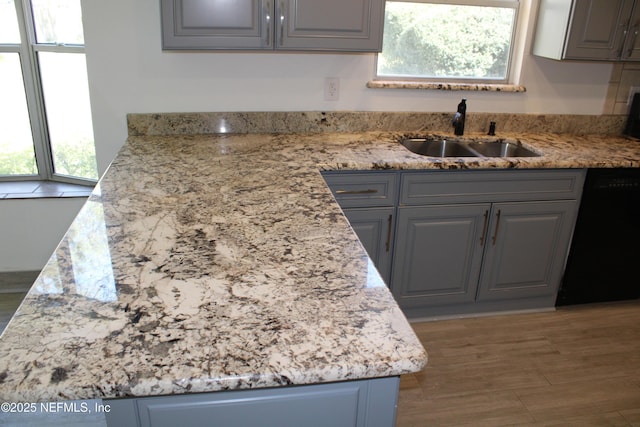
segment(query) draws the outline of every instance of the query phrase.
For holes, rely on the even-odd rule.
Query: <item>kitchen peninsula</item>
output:
[[[538,133],[509,134],[544,154],[533,158],[436,159],[417,156],[396,143],[403,132],[385,129],[369,132],[317,131],[332,124],[322,112],[304,117],[312,126],[285,133],[286,121],[264,120],[262,126],[242,115],[130,115],[130,136],[63,239],[0,339],[0,401],[31,402],[100,399],[125,413],[117,422],[136,415],[144,426],[170,422],[171,413],[195,414],[218,396],[232,395],[236,402],[246,396],[268,409],[267,400],[284,402],[292,417],[334,416],[343,425],[393,425],[398,375],[422,370],[427,360],[425,351],[340,210],[319,172],[325,170],[640,167],[640,147],[636,140],[596,133],[585,135]],[[177,398],[193,399],[180,408]]]

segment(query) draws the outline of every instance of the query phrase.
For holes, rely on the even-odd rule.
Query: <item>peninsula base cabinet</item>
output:
[[[399,387],[399,376],[374,379],[332,383],[247,390],[228,391],[167,396],[104,400],[110,408],[107,418],[107,426],[122,427],[198,427],[202,426],[247,427],[391,427],[395,425],[397,400]]]
[[[412,318],[496,311],[550,308],[554,306],[577,213],[584,175],[581,171],[474,171],[448,176],[429,173],[403,175],[394,252],[392,291],[406,315]],[[410,203],[426,203],[428,198],[433,204],[422,206],[405,206]]]

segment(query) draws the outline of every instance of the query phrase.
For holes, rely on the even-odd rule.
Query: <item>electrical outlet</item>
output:
[[[629,90],[629,94],[627,102],[627,105],[630,106],[633,100],[634,94],[640,92],[640,87],[636,86],[632,86]]]
[[[337,101],[339,98],[339,78],[335,77],[325,77],[324,94],[324,99],[327,101]]]

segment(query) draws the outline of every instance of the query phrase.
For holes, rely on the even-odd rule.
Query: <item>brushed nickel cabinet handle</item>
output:
[[[619,25],[625,28],[621,31],[621,34],[618,41],[615,46],[617,51],[616,54],[616,58],[620,58],[623,56],[626,43],[625,42],[628,32],[628,21],[624,22],[626,23],[622,23]]]
[[[500,222],[501,212],[501,210],[498,210],[496,217],[497,218],[496,222],[496,226],[494,234],[492,240],[492,244],[495,245],[498,234]]]
[[[480,246],[483,246],[484,244],[485,239],[487,230],[488,222],[488,217],[489,211],[487,210],[486,209],[483,218],[484,216],[484,221],[482,230],[482,234],[480,238]]]
[[[342,195],[361,194],[373,194],[378,192],[378,190],[374,189],[368,189],[364,190],[336,190],[335,193],[338,194]]]
[[[279,45],[282,46],[283,44],[284,35],[285,15],[285,10],[284,1],[280,1],[280,8],[279,12],[280,20],[280,32]]]
[[[266,46],[269,47],[271,46],[271,11],[270,13],[271,6],[271,2],[267,0],[266,5],[266,6],[264,10],[264,13],[266,25],[265,24],[266,30]]]
[[[388,224],[387,237],[385,245],[386,249],[386,252],[389,252],[390,250],[391,228],[392,230],[392,215],[390,214],[388,218]]]
[[[633,34],[630,39],[627,45],[628,47],[625,58],[629,58],[632,56],[636,39],[639,33],[638,26],[633,26],[635,27],[631,30]]]

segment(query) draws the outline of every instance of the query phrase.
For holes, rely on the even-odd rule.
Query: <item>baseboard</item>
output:
[[[411,318],[408,319],[410,323],[417,323],[434,321],[451,320],[471,318],[485,317],[506,315],[534,313],[549,312],[556,311],[556,307],[543,307],[545,308],[522,309],[499,311],[482,312],[474,313],[467,313],[447,315],[443,315]]]
[[[8,293],[27,292],[31,287],[41,271],[17,271],[15,272],[0,272],[0,293]]]

